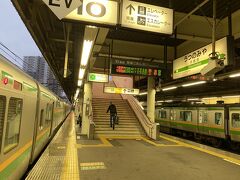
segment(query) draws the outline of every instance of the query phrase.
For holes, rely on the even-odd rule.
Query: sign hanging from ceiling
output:
[[[119,94],[125,94],[134,95],[138,95],[139,93],[139,89],[125,88],[108,87],[107,87],[104,87],[104,93],[108,93]]]
[[[172,34],[173,32],[173,10],[168,8],[165,8],[137,2],[127,0],[123,0],[122,11],[121,22],[120,24],[124,27],[148,31],[166,34]]]
[[[106,74],[101,74],[93,73],[89,73],[88,78],[89,81],[94,82],[100,82],[105,83],[103,82],[108,82],[108,75]]]
[[[82,5],[82,2],[79,0],[43,0],[43,1],[51,10],[60,20],[66,16],[75,9]]]
[[[111,62],[111,74],[123,74],[130,75],[149,76],[156,76],[160,77],[162,74],[162,70],[160,69],[158,64],[149,62],[147,63],[138,61],[124,60],[120,60],[112,59]]]
[[[209,54],[212,53],[212,43],[208,45],[203,47],[197,50],[179,58],[173,61],[173,79],[176,79],[200,73],[203,67],[204,67],[208,64],[209,60]],[[224,60],[224,65],[228,65],[228,48],[227,41],[228,41],[227,37],[226,37],[216,41],[216,52],[218,52],[222,60],[223,58]]]
[[[90,22],[97,23],[105,24],[116,25],[117,24],[118,14],[118,2],[114,1],[102,0],[83,0],[83,2],[81,6],[80,6],[65,17],[67,19],[73,20]]]

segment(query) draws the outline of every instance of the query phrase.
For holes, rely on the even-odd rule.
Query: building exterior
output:
[[[65,95],[64,92],[58,82],[55,78],[52,72],[44,58],[40,56],[25,56],[24,58],[23,69],[25,72],[42,84],[47,87],[59,96],[62,97],[66,96]]]

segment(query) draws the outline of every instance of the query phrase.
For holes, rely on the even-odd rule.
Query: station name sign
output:
[[[138,95],[139,93],[139,89],[125,88],[109,87],[104,87],[104,93],[120,94],[125,94],[134,95]]]
[[[196,74],[200,73],[200,72],[204,66],[208,65],[209,60],[209,56],[212,52],[212,44],[208,44],[210,45],[205,46],[177,59],[173,61],[173,79],[176,79]],[[228,50],[228,38],[226,37],[216,41],[216,53],[217,51],[223,60],[224,58],[224,66],[228,65],[229,58],[228,55],[229,55]]]

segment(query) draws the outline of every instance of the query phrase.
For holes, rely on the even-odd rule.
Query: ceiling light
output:
[[[89,58],[91,52],[93,41],[88,40],[84,40],[82,53],[81,60],[81,66],[86,66],[88,64]]]
[[[83,79],[85,71],[85,69],[81,68],[80,67],[79,74],[79,79]]]
[[[240,75],[240,73],[235,73],[237,74],[233,74],[229,76],[230,78],[239,77]]]
[[[213,80],[214,82],[218,80],[216,79],[215,77]]]
[[[173,87],[163,88],[162,91],[166,91],[176,89],[178,87],[174,86]]]
[[[173,100],[165,100],[165,102],[173,102]]]
[[[157,103],[161,103],[165,101],[162,100],[160,101],[156,101]]]
[[[240,96],[240,95],[234,95],[230,96],[224,96],[221,98],[239,98]]]
[[[142,95],[146,95],[147,93],[148,92],[143,92],[138,94],[141,96]]]
[[[206,81],[199,81],[197,82],[190,83],[184,84],[183,83],[182,87],[185,87],[197,85],[206,83]]]
[[[206,100],[215,99],[218,97],[205,97],[207,98],[202,98],[202,100]]]
[[[76,100],[79,94],[80,90],[79,87],[76,91],[74,98]]]
[[[200,99],[198,98],[190,98],[186,100],[190,101],[198,101]]]
[[[82,80],[78,80],[78,85],[79,87],[82,86],[83,81]]]
[[[101,8],[100,4],[96,4],[98,3],[94,4],[93,4],[90,9],[91,13],[95,15],[95,16],[99,16],[102,12],[102,8]]]

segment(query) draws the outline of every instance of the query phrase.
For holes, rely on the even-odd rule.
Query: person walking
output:
[[[113,127],[113,131],[115,127],[115,122],[117,114],[117,110],[115,105],[111,102],[110,103],[110,104],[108,108],[106,113],[108,113],[110,110],[110,127]]]

